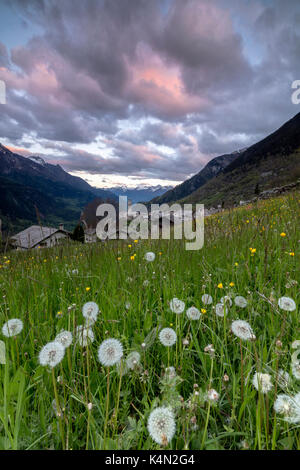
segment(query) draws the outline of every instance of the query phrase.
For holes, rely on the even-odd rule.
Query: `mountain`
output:
[[[194,202],[204,203],[208,207],[219,205],[230,206],[237,204],[242,200],[248,200],[256,196],[262,191],[268,190],[277,186],[282,186],[296,181],[300,176],[300,113],[299,113],[273,133],[257,143],[253,145],[241,153],[229,164],[215,176],[187,197],[181,198],[183,202],[189,203]]]
[[[238,157],[243,151],[237,151],[231,154],[226,154],[215,158],[209,161],[209,163],[198,173],[189,179],[172,189],[171,189],[159,197],[154,198],[149,202],[153,203],[158,204],[174,202],[182,199],[186,197],[202,186],[208,181],[214,177],[228,165]]]
[[[125,196],[134,203],[141,202],[147,202],[154,198],[162,195],[172,188],[171,186],[164,186],[159,185],[155,186],[138,186],[134,188],[127,188],[126,186],[112,187],[107,189],[118,196]]]
[[[0,144],[0,188],[1,192],[0,217],[3,221],[4,230],[10,228],[12,230],[26,227],[30,223],[37,222],[37,210],[42,223],[55,224],[63,221],[69,229],[76,224],[85,205],[96,197],[116,199],[115,195],[105,190],[94,188],[80,178],[70,175],[59,165],[54,165],[47,163],[39,156],[25,157],[17,154]]]

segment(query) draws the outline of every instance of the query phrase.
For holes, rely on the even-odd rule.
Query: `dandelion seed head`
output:
[[[279,308],[286,311],[291,311],[289,312],[296,310],[296,305],[295,301],[291,298],[287,297],[281,297],[280,299],[279,297],[278,304]]]
[[[178,314],[182,314],[185,308],[185,303],[177,298],[173,298],[170,302],[170,308],[172,312]]]
[[[83,325],[79,325],[76,329],[76,337],[78,344],[82,347],[87,347],[89,342],[92,343],[94,342],[94,334],[91,328],[88,327]]]
[[[49,366],[52,368],[54,367],[61,362],[63,358],[65,353],[65,349],[60,342],[54,341],[45,345],[42,349],[39,354],[39,361],[42,366]]]
[[[71,332],[69,331],[63,330],[56,336],[55,341],[61,343],[64,348],[68,348],[72,343],[73,339],[73,336]]]
[[[137,364],[141,363],[140,362],[141,356],[139,352],[136,351],[132,351],[128,356],[126,360],[126,364],[128,369],[133,370],[136,368]]]
[[[165,346],[169,347],[174,345],[176,343],[177,337],[176,332],[171,328],[165,328],[161,330],[159,334],[159,339],[161,343]]]
[[[199,320],[200,316],[201,318],[201,313],[196,307],[192,306],[193,307],[188,308],[186,312],[187,317],[191,320]]]
[[[220,317],[224,317],[225,316],[223,315],[228,313],[228,309],[225,304],[221,303],[217,303],[219,304],[216,304],[215,309],[216,315]]]
[[[246,308],[248,304],[247,299],[245,297],[241,296],[236,296],[234,300],[235,305],[238,307],[242,308]]]
[[[232,301],[230,297],[231,296],[225,296],[221,298],[220,301],[221,304],[228,304],[231,308],[232,304]]]
[[[145,257],[144,257],[147,262],[153,262],[155,259],[155,253],[151,252],[147,252],[145,255]]]
[[[254,375],[252,383],[256,390],[260,391],[265,394],[269,392],[273,387],[273,386],[270,375],[265,373],[256,372]]]
[[[207,393],[207,398],[209,401],[216,402],[219,400],[219,393],[214,389],[209,389]]]
[[[7,337],[12,337],[16,336],[22,331],[23,327],[23,323],[21,320],[17,319],[10,319],[3,325],[2,330],[3,335]]]
[[[99,311],[99,308],[96,302],[91,301],[86,303],[85,303],[82,308],[82,312],[84,317],[85,317],[87,324],[90,326],[96,322]]]
[[[171,409],[166,407],[159,407],[152,411],[149,417],[147,427],[150,435],[153,440],[158,444],[162,446],[166,446],[170,442],[174,436],[176,428],[175,420],[174,415]]]
[[[232,323],[231,328],[232,331],[235,335],[243,340],[255,340],[256,338],[251,327],[249,323],[243,320],[237,320]]]
[[[119,340],[113,338],[109,338],[101,343],[98,349],[98,358],[102,365],[109,367],[115,364],[120,361],[123,355],[123,346]]]
[[[292,373],[294,377],[298,380],[300,380],[300,362],[298,361],[294,361],[296,362],[292,362]]]
[[[212,296],[208,294],[204,294],[201,299],[204,304],[207,305],[211,304],[213,301]]]
[[[297,397],[298,394],[294,397],[284,394],[279,394],[274,404],[274,409],[276,413],[282,415],[284,420],[290,423],[294,424],[300,422],[300,405],[299,400]]]

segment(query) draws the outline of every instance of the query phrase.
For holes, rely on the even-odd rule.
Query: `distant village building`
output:
[[[62,224],[58,227],[60,228],[45,227],[37,225],[34,225],[28,228],[17,234],[10,239],[11,244],[15,249],[20,250],[26,250],[36,248],[51,247],[55,246],[64,240],[69,239],[69,233],[65,230]]]

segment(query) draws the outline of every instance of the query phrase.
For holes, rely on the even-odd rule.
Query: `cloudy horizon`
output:
[[[173,186],[195,174],[212,158],[249,146],[265,137],[299,112],[299,107],[291,104],[292,82],[300,78],[300,5],[298,0],[290,0],[288,4],[281,0],[129,0],[3,0],[0,6],[1,29],[0,38],[0,79],[6,83],[6,105],[1,105],[0,142],[24,155],[40,155],[49,163],[59,164],[67,171],[98,187],[150,185]]]

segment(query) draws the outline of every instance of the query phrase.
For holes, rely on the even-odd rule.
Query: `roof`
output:
[[[11,240],[16,242],[17,245],[23,248],[28,249],[32,248],[51,236],[58,232],[68,233],[65,231],[57,228],[47,227],[43,227],[36,225],[34,225],[11,237]]]

